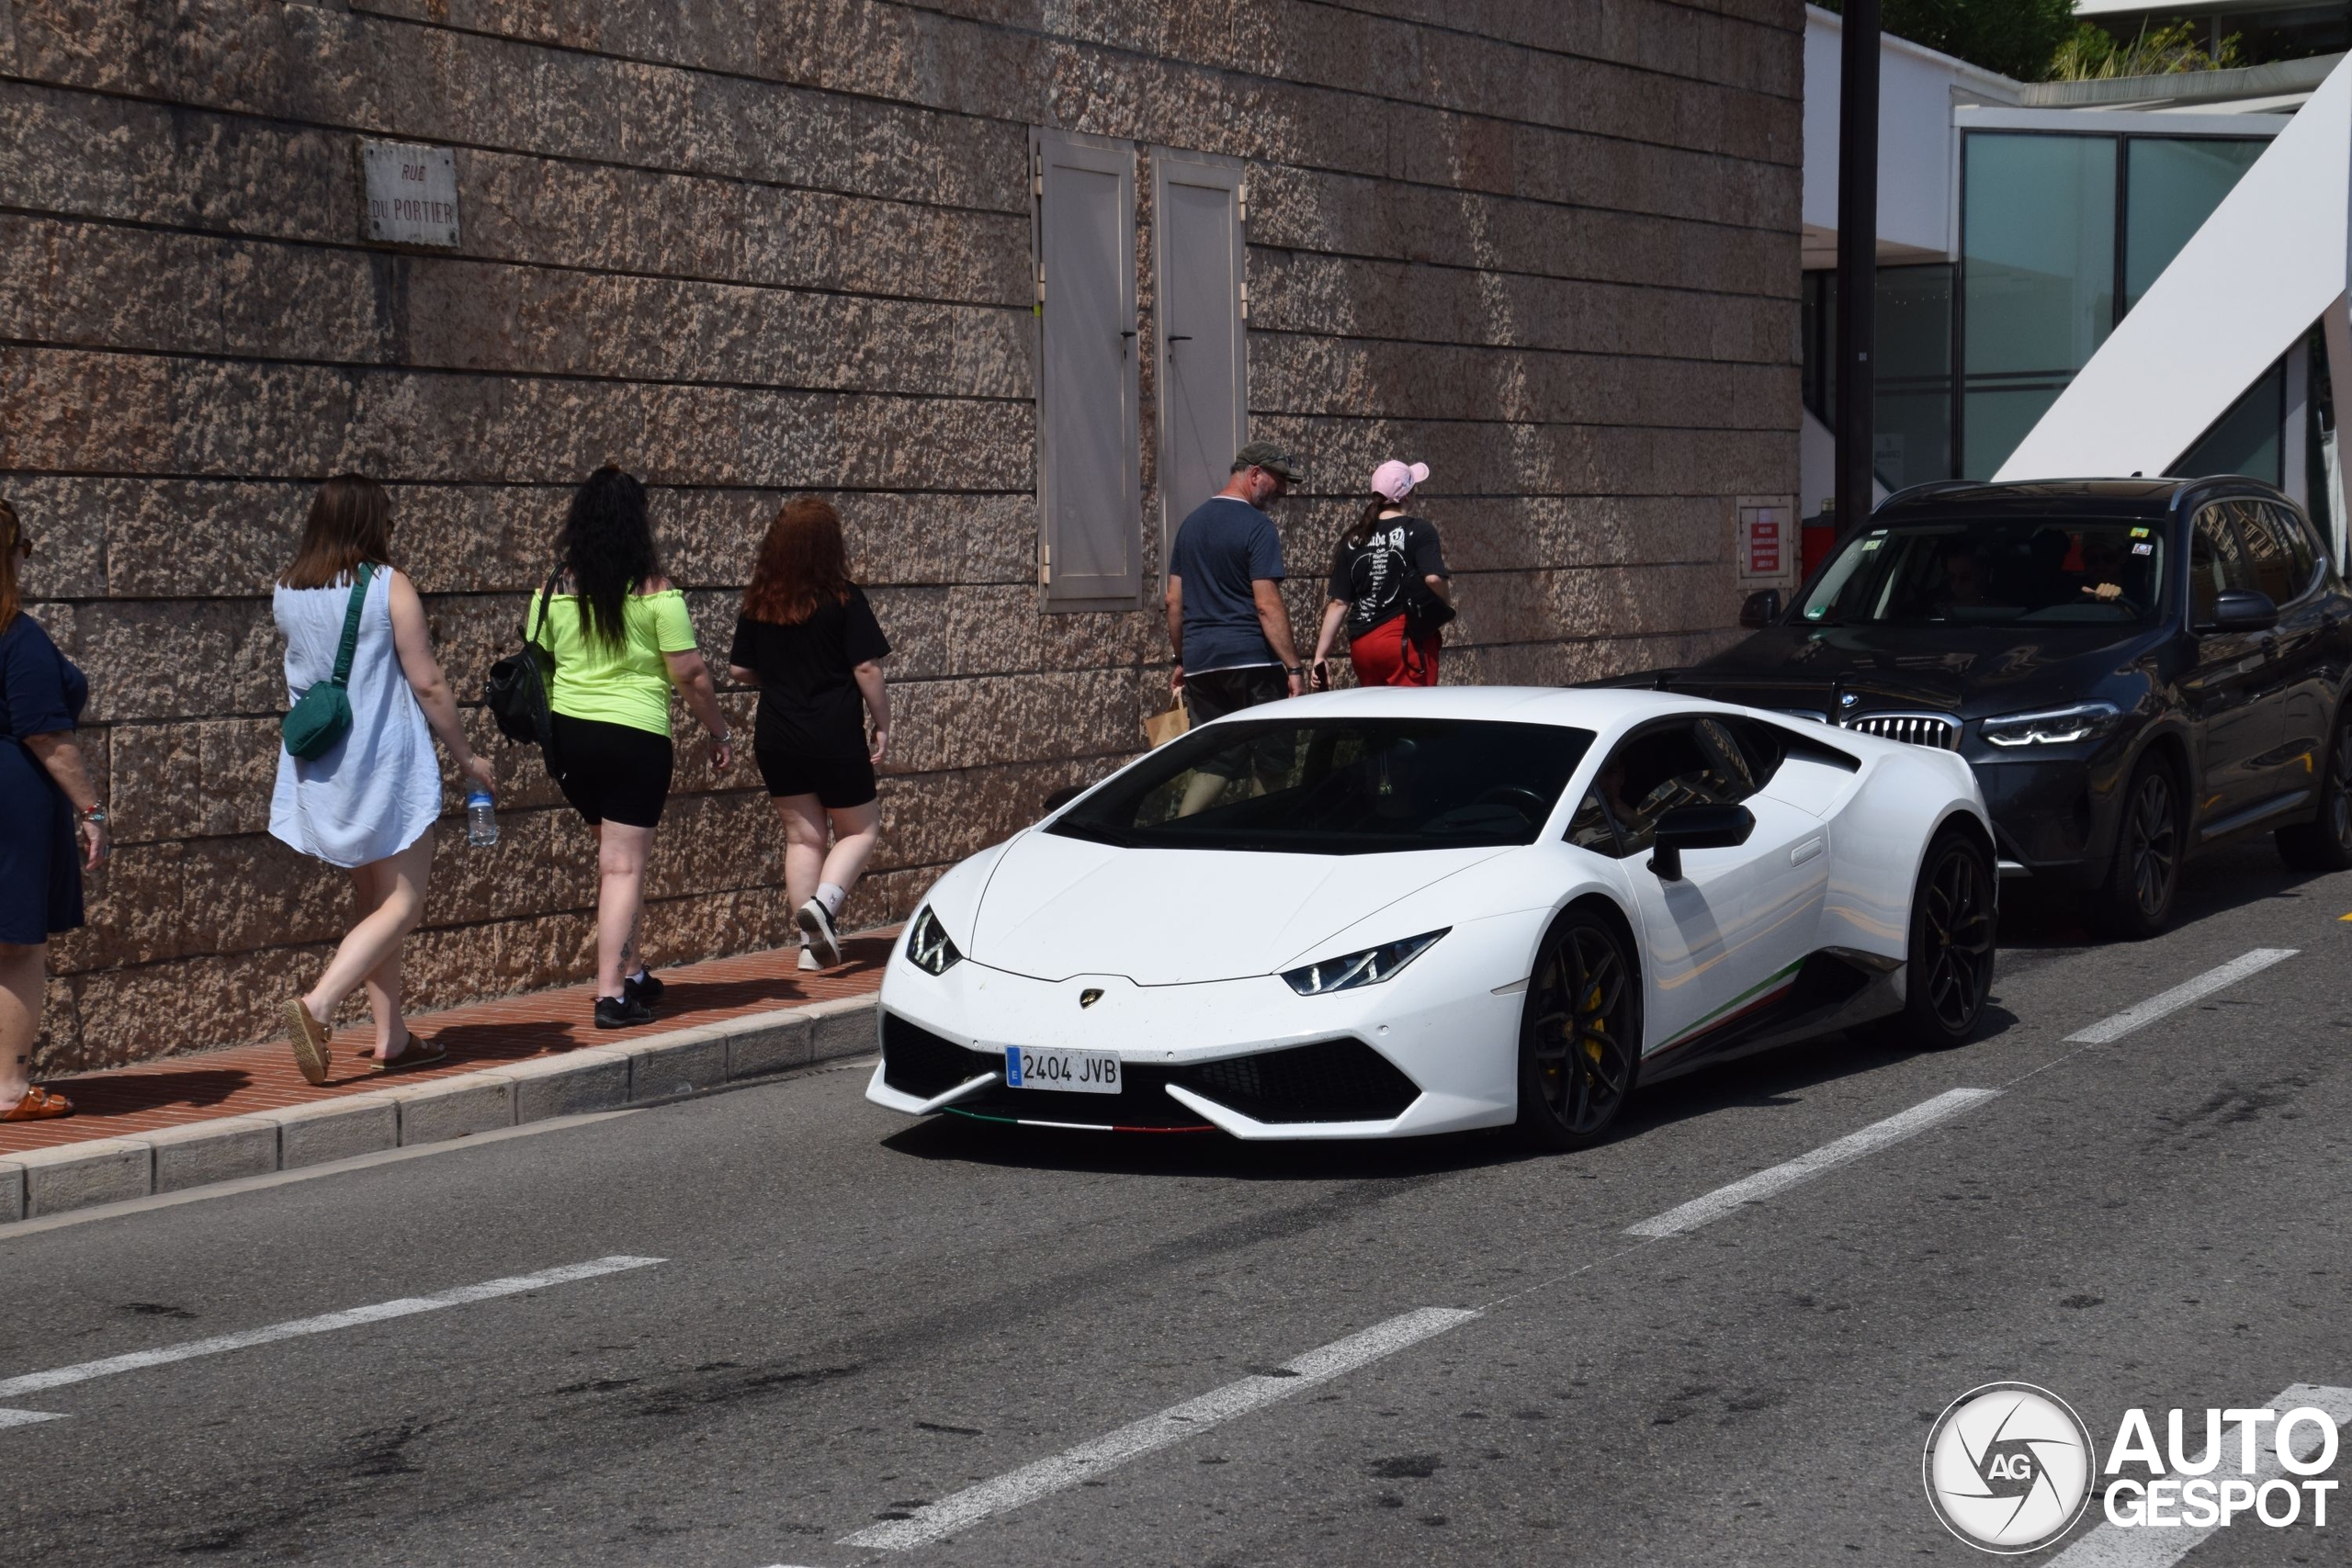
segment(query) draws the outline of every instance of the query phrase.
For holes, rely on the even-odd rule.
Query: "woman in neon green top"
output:
[[[621,1028],[650,1021],[662,987],[641,962],[635,937],[650,845],[668,792],[674,758],[670,735],[670,694],[673,686],[711,737],[713,767],[722,774],[732,766],[729,735],[680,593],[661,572],[641,483],[610,464],[576,490],[558,546],[564,566],[534,624],[534,640],[552,657],[553,735],[548,764],[566,798],[599,834],[596,1019],[598,1028]]]

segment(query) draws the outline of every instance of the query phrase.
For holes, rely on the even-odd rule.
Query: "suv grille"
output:
[[[1946,716],[1934,714],[1876,714],[1847,717],[1840,724],[1844,728],[1916,745],[1949,750],[1959,750],[1961,728],[1957,721]]]

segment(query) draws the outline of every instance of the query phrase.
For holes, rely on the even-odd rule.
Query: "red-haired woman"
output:
[[[107,819],[73,735],[88,694],[87,680],[60,652],[39,622],[22,611],[18,574],[32,555],[32,544],[12,505],[0,499],[0,1122],[50,1119],[73,1113],[68,1099],[29,1084],[30,1058],[45,998],[47,939],[84,924],[81,870],[96,867],[109,850]]]
[[[889,714],[881,661],[890,648],[862,591],[848,579],[840,518],[831,504],[803,496],[783,505],[767,530],[734,637],[729,662],[733,679],[761,690],[754,740],[755,758],[786,830],[786,886],[802,937],[801,969],[820,969],[841,962],[836,920],[850,890],[879,840],[879,811],[874,768],[887,754]],[[869,739],[860,707],[873,721]],[[834,840],[828,850],[827,817]]]

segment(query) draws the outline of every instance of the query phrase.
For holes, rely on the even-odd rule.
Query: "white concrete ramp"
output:
[[[2329,318],[2330,363],[2339,389],[2352,385],[2352,344],[2344,329],[2348,232],[2352,232],[2352,58],[2346,58],[2257,160],[1999,469],[1998,480],[2166,472],[2240,396],[2324,315]]]

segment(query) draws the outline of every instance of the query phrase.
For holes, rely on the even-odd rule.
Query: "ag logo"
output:
[[[2087,1503],[2095,1458],[2086,1427],[2064,1402],[2044,1389],[2020,1382],[1996,1382],[1972,1390],[1947,1408],[1930,1429],[1923,1460],[1923,1475],[1929,1502],[1939,1520],[1963,1541],[1992,1553],[2018,1554],[2034,1551],[2057,1540],[2078,1520]]]
[[[1089,987],[1080,991],[1079,1003],[1082,1010],[1090,1008],[1102,998],[1104,993],[1101,988]]]

